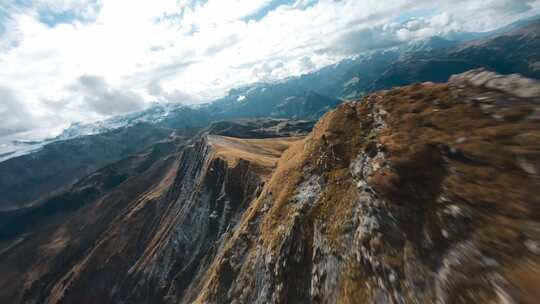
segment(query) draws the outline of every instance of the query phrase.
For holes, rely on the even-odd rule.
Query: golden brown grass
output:
[[[251,166],[264,177],[269,175],[273,170],[277,161],[285,150],[295,143],[301,141],[304,137],[278,138],[256,139],[246,139],[227,137],[223,136],[209,135],[208,142],[213,148],[214,157],[223,159],[228,162],[229,167],[235,167],[239,160],[245,160],[251,163]]]

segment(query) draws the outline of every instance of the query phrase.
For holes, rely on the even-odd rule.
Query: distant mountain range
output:
[[[115,117],[94,123],[74,123],[57,137],[44,141],[10,143],[14,148],[3,148],[0,152],[0,210],[32,205],[46,193],[55,193],[101,167],[144,149],[154,142],[173,137],[188,138],[214,122],[242,119],[270,118],[315,121],[345,100],[357,99],[373,91],[425,81],[442,82],[447,80],[450,75],[460,73],[470,69],[482,67],[501,73],[519,73],[532,78],[540,78],[540,20],[530,20],[512,25],[503,30],[482,34],[480,39],[471,40],[472,35],[462,36],[460,41],[437,37],[417,41],[398,47],[364,53],[312,73],[271,83],[260,83],[233,89],[224,97],[209,103],[193,106],[174,104],[155,104],[143,111]],[[28,192],[21,189],[33,189]]]
[[[444,37],[436,36],[418,40],[396,47],[362,53],[351,59],[344,60],[315,72],[270,83],[259,83],[230,90],[227,96],[205,104],[193,106],[170,103],[154,103],[146,110],[91,123],[74,123],[55,138],[42,141],[21,142],[12,142],[0,148],[0,161],[36,151],[50,142],[106,132],[117,128],[128,127],[140,122],[152,123],[171,128],[196,127],[206,126],[213,121],[242,118],[267,117],[316,120],[325,112],[333,108],[343,100],[357,98],[376,90],[423,81],[445,82],[450,75],[476,68],[483,67],[501,73],[517,73],[534,78],[540,78],[540,39],[538,35],[540,28],[540,20],[535,18],[519,21],[494,31],[483,33],[473,33],[453,32]]]

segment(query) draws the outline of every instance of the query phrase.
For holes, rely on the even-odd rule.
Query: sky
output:
[[[43,138],[55,135],[72,122],[95,120],[143,109],[154,101],[191,104],[205,102],[226,94],[230,88],[256,82],[270,81],[311,72],[362,52],[456,31],[489,31],[526,17],[540,14],[540,0],[383,0],[124,0],[0,0],[0,144],[3,138]]]

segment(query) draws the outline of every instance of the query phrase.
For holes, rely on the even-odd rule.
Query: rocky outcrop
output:
[[[213,135],[205,135],[185,148],[178,157],[159,158],[148,166],[142,167],[148,159],[144,157],[139,161],[126,161],[87,177],[72,192],[77,193],[78,189],[93,189],[94,193],[72,213],[66,212],[42,219],[43,230],[28,228],[20,231],[0,226],[2,232],[11,232],[6,236],[18,236],[11,246],[1,250],[0,272],[4,274],[0,280],[0,302],[33,303],[165,303],[184,296],[191,282],[197,281],[236,225],[244,211],[259,192],[282,152],[300,138],[250,139],[237,139]],[[105,186],[111,178],[118,181],[109,192]],[[69,208],[70,204],[80,204],[75,200],[69,200],[64,207]],[[17,223],[17,219],[7,217]]]
[[[501,77],[480,70],[452,78],[449,84],[426,83],[373,94],[356,103],[346,103],[324,117],[305,141],[289,149],[281,159],[274,174],[217,257],[199,285],[200,291],[195,299],[199,303],[534,303],[539,297],[537,286],[540,279],[540,219],[537,206],[540,202],[540,183],[538,167],[540,163],[540,120],[536,114],[540,105],[535,82],[516,76]],[[476,83],[477,79],[485,76],[487,82]]]
[[[129,270],[129,277],[124,285],[118,289],[124,292],[112,296],[115,301],[125,300],[138,303],[162,301],[172,302],[188,293],[191,282],[199,280],[216,253],[225,242],[238,223],[242,214],[258,194],[276,160],[284,149],[296,139],[273,140],[240,140],[217,136],[207,136],[183,153],[176,179],[165,199],[170,204],[164,211],[157,230],[139,259]]]
[[[461,85],[462,89],[467,88],[467,85],[477,88],[483,88],[501,92],[514,98],[540,98],[540,81],[523,77],[519,74],[501,75],[482,69],[477,69],[466,72],[462,74],[456,75],[450,78],[450,83],[456,85]]]

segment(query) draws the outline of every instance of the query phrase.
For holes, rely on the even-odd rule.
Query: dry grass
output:
[[[208,135],[208,143],[214,148],[214,157],[224,159],[231,168],[236,166],[241,159],[248,161],[258,174],[264,177],[269,175],[273,170],[277,161],[285,150],[295,143],[301,141],[304,137],[278,138],[256,139],[244,139],[212,135]]]

